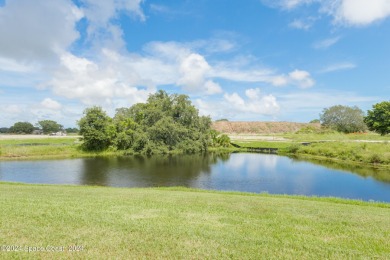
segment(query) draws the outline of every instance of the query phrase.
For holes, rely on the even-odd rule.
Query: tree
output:
[[[323,126],[333,129],[337,131],[346,133],[359,132],[364,132],[367,128],[364,122],[364,112],[356,106],[352,107],[337,105],[338,106],[333,106],[329,108],[325,108],[320,116],[320,120]]]
[[[1,127],[0,129],[0,133],[8,133],[10,129],[6,127]]]
[[[373,105],[373,109],[372,110],[368,110],[367,115],[364,120],[364,121],[367,125],[369,130],[378,132],[382,135],[385,135],[390,133],[390,101],[383,101],[383,102]]]
[[[162,153],[168,153],[172,151],[177,151],[185,153],[195,153],[207,150],[209,143],[210,137],[209,133],[211,125],[211,120],[209,117],[199,116],[198,111],[191,103],[188,96],[175,94],[169,95],[163,91],[158,91],[156,94],[150,95],[146,103],[140,104],[136,104],[129,108],[120,108],[116,110],[116,114],[113,119],[107,116],[105,112],[99,107],[90,108],[85,111],[84,116],[78,123],[80,127],[80,134],[83,135],[85,148],[91,150],[102,150],[111,145],[113,147],[119,150],[127,150],[128,153],[134,152],[147,154]]]
[[[9,132],[19,134],[31,134],[33,132],[34,128],[34,127],[31,123],[27,122],[17,122],[10,128]]]
[[[83,144],[85,149],[90,150],[97,151],[106,149],[111,144],[112,134],[110,131],[111,129],[111,124],[112,120],[101,107],[96,107],[88,108],[84,112],[84,116],[78,122],[80,129],[80,133],[83,137],[84,142]]]
[[[320,123],[320,120],[318,119],[314,119],[309,122],[310,123],[314,123],[312,124],[316,123]]]
[[[79,131],[79,129],[75,128],[67,128],[64,130],[68,133],[78,133]]]
[[[42,130],[44,134],[47,134],[60,131],[61,129],[62,131],[63,126],[59,124],[55,121],[51,120],[43,120],[38,122],[38,125]]]

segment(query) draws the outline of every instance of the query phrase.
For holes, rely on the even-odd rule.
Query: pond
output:
[[[351,168],[344,165],[336,165],[332,163],[323,163],[303,161],[276,155],[245,153],[235,153],[231,154],[214,154],[185,156],[185,155],[153,157],[148,158],[139,156],[73,159],[59,160],[25,161],[0,161],[0,181],[53,184],[94,185],[120,187],[144,187],[181,186],[204,189],[277,194],[290,194],[314,196],[327,196],[366,200],[383,201],[390,202],[390,173],[370,168],[359,167]]]

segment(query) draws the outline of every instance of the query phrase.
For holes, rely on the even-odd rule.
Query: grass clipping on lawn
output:
[[[248,259],[271,258],[304,258],[308,259],[325,258],[387,258],[390,254],[390,205],[328,198],[315,198],[198,191],[184,188],[143,188],[131,189],[96,187],[29,185],[1,183],[0,212],[0,246],[11,245],[21,247],[41,247],[45,250],[38,252],[16,252],[0,251],[0,258],[46,258],[65,259],[71,257],[94,259],[155,258],[223,259],[230,258]],[[64,251],[54,252],[44,251],[50,247],[64,247]],[[75,246],[81,250],[68,251]]]

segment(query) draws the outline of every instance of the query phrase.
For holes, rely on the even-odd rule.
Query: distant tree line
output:
[[[28,122],[16,122],[13,126],[9,127],[10,128],[4,127],[0,128],[0,133],[24,134],[32,134],[32,133],[37,130],[42,132],[40,133],[46,134],[55,133],[61,131],[65,131],[68,133],[77,133],[79,129],[75,128],[68,128],[64,129],[64,127],[60,124],[55,121],[51,120],[40,120],[34,127],[34,125]]]
[[[78,122],[80,129],[80,133],[83,137],[83,145],[86,150],[104,150],[108,148],[120,150],[125,150],[129,153],[156,154],[162,154],[175,152],[186,153],[195,153],[207,151],[209,146],[230,146],[230,139],[227,141],[218,140],[222,137],[211,131],[211,121],[210,117],[204,116],[200,116],[197,109],[193,106],[188,96],[175,94],[169,95],[164,91],[160,90],[157,93],[150,95],[146,103],[139,103],[127,108],[118,108],[113,118],[109,117],[101,107],[92,107],[85,110],[84,115]],[[211,136],[212,132],[214,140]]]
[[[382,135],[390,134],[390,101],[384,101],[373,105],[372,110],[368,110],[366,116],[361,109],[355,106],[351,107],[347,106],[338,105],[327,108],[326,107],[320,115],[319,123],[321,121],[321,125],[326,128],[345,133],[364,132],[368,130],[376,132]],[[310,122],[317,122],[315,119]]]

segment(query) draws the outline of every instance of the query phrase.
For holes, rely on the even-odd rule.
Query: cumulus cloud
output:
[[[68,98],[76,98],[81,100],[87,104],[105,103],[110,104],[114,99],[123,98],[128,100],[130,104],[145,101],[149,93],[154,92],[155,88],[138,89],[137,84],[143,82],[136,73],[126,70],[130,67],[121,64],[122,60],[118,57],[107,52],[104,60],[99,63],[67,53],[61,56],[61,65],[58,70],[54,72],[54,76],[47,84],[57,95],[64,96]]]
[[[58,110],[62,108],[62,105],[58,102],[50,98],[46,98],[40,103],[43,108],[48,109],[54,110]]]
[[[69,1],[65,0],[50,1],[42,0],[31,1],[27,0],[16,0],[12,1],[7,1],[3,7],[0,7],[0,33],[1,37],[0,46],[0,56],[19,61],[25,61],[34,62],[56,58],[58,52],[67,49],[79,36],[79,32],[75,29],[75,25],[83,16],[83,12]]]
[[[336,1],[330,1],[333,3],[324,6],[324,10],[334,16],[336,22],[351,25],[361,26],[370,24],[376,21],[384,19],[390,16],[390,1],[386,0],[369,0],[371,1],[363,0],[340,0]]]
[[[144,0],[81,0],[82,5],[82,9],[88,22],[87,32],[90,42],[94,45],[102,45],[106,47],[117,48],[123,48],[125,44],[123,40],[123,33],[121,27],[114,22],[117,17],[122,13],[133,16],[144,22],[146,18],[141,8],[141,4]]]
[[[179,70],[182,76],[178,79],[177,84],[184,86],[184,89],[193,92],[204,91],[208,94],[212,94],[221,93],[222,91],[221,87],[216,83],[210,80],[205,81],[210,73],[211,69],[210,65],[207,62],[204,57],[198,54],[192,53],[184,58],[181,62]]]
[[[325,13],[333,17],[335,23],[350,26],[365,26],[387,18],[390,16],[390,2],[387,0],[319,0],[278,0],[274,1],[268,0],[263,0],[264,3],[269,5],[287,10],[292,10],[306,4],[318,3],[320,7],[319,12],[321,13]],[[296,25],[300,25],[296,23]]]
[[[307,88],[312,87],[315,83],[315,82],[311,77],[309,72],[301,70],[295,70],[289,73],[289,77],[293,84],[294,84],[300,87],[301,88]]]
[[[262,82],[278,87],[290,85],[295,85],[304,88],[306,88],[314,86],[315,82],[311,77],[309,72],[297,69],[287,74],[282,73],[278,73],[274,70],[262,67],[256,67],[248,68],[240,66],[240,63],[238,66],[234,66],[234,64],[222,62],[214,66],[212,70],[212,75],[217,78],[222,78],[222,79],[240,82],[244,82],[257,83]]]
[[[264,115],[273,115],[279,112],[280,107],[277,102],[275,97],[272,95],[261,95],[260,89],[256,88],[257,89],[247,89],[245,92],[246,100],[236,93],[228,94],[229,93],[224,94],[224,98],[228,103],[232,109],[238,112],[245,112]]]

